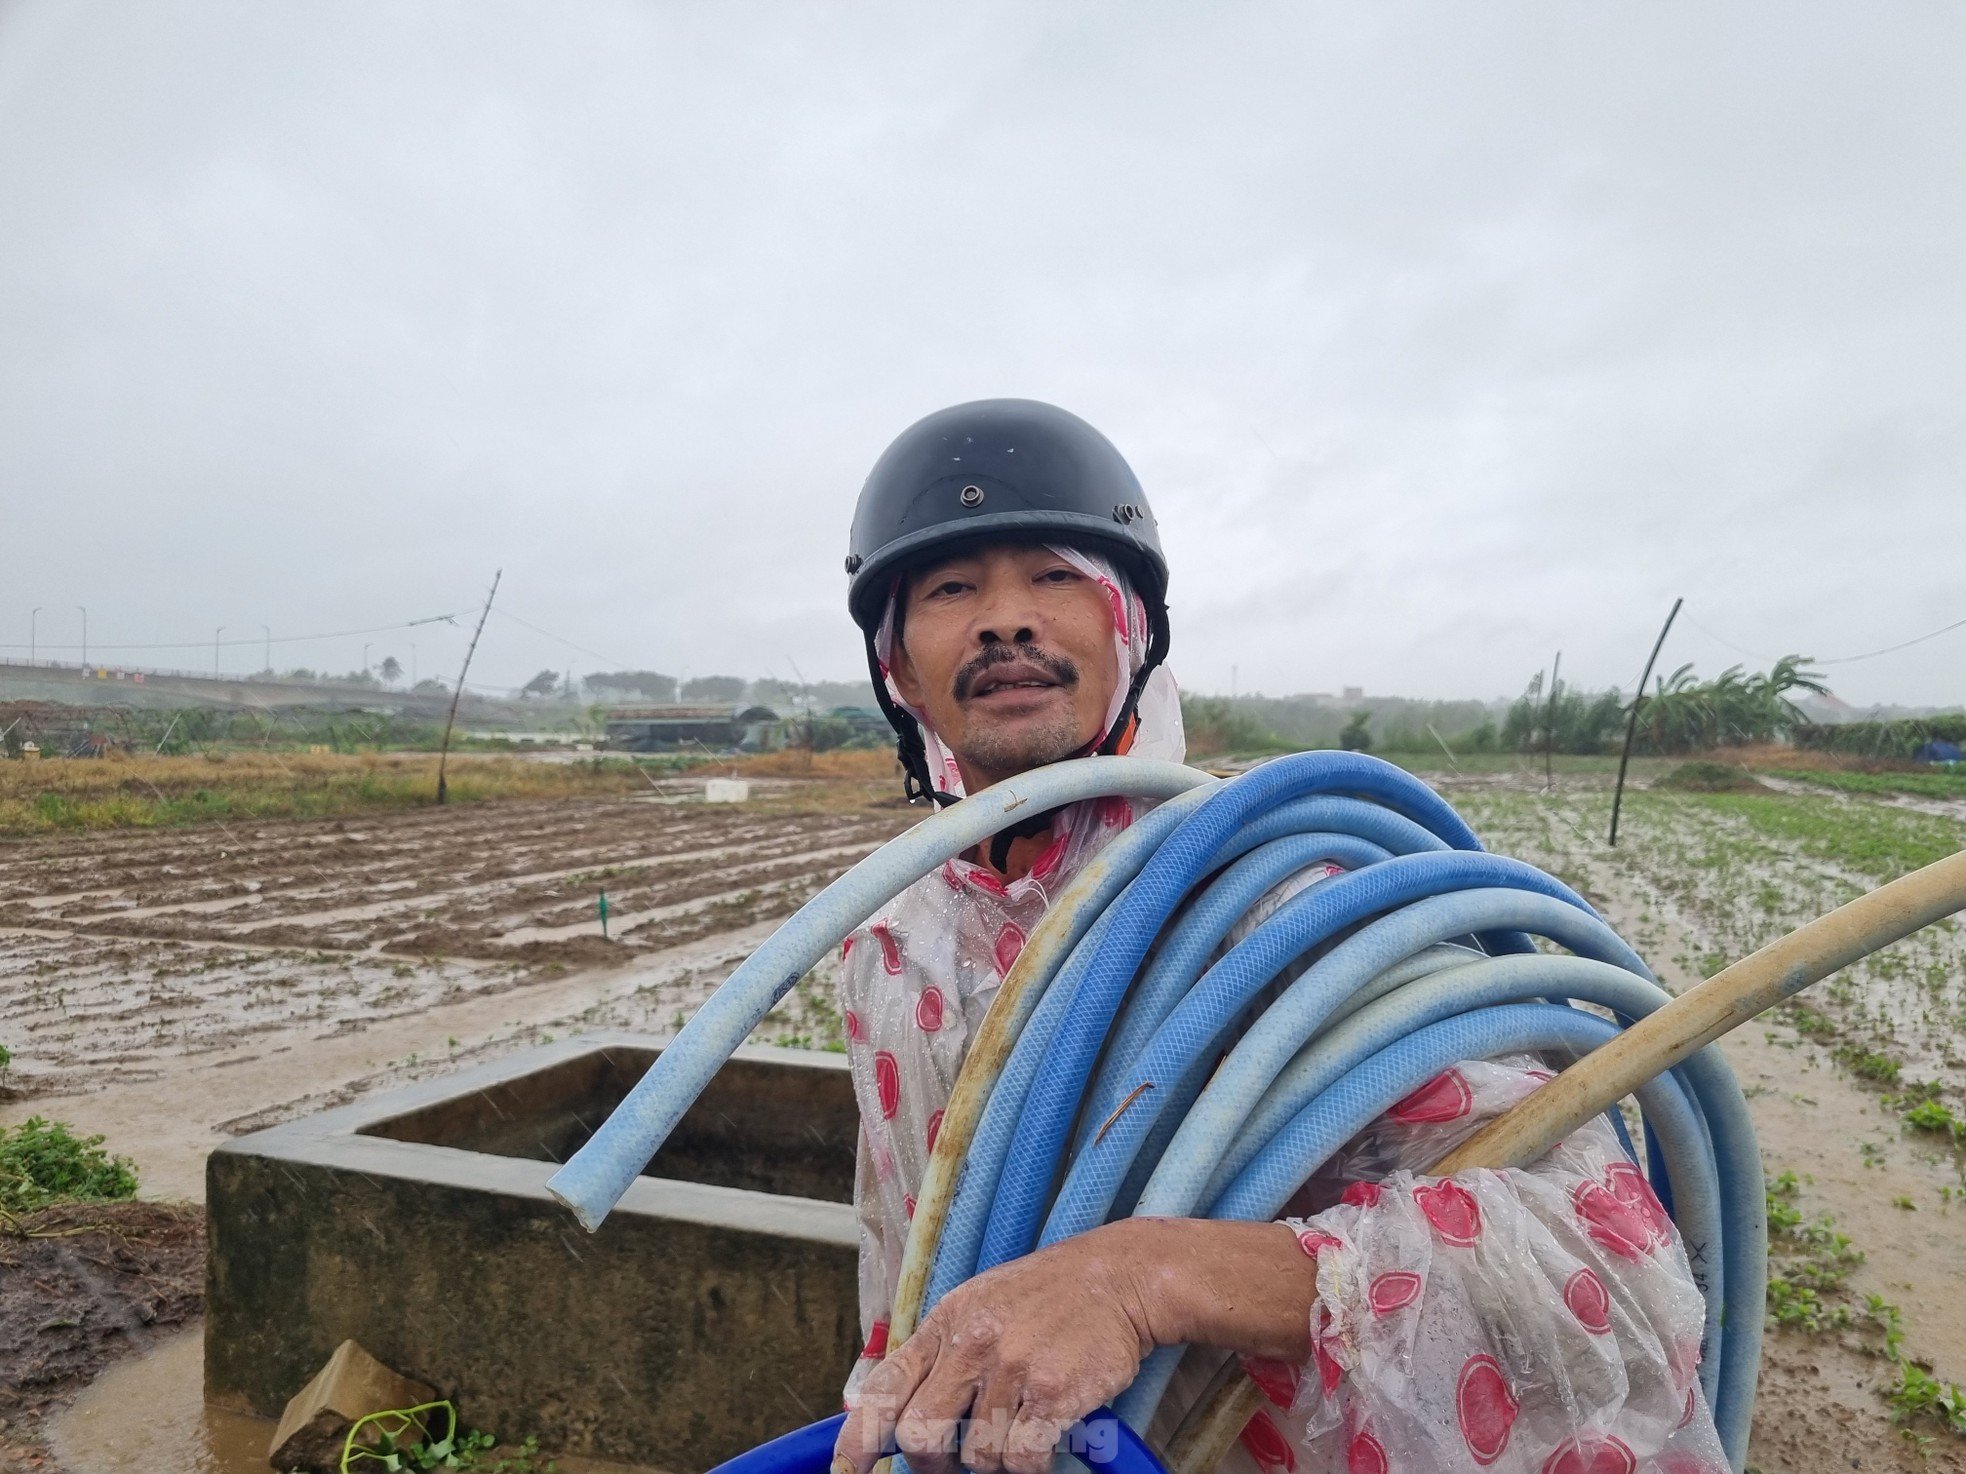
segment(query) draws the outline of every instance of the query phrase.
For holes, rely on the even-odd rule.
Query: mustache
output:
[[[958,700],[968,700],[978,680],[993,666],[1022,663],[1039,667],[1062,687],[1075,686],[1079,679],[1079,671],[1075,663],[1066,657],[1054,655],[1032,646],[1011,647],[999,643],[987,647],[957,671],[953,684],[953,693]]]

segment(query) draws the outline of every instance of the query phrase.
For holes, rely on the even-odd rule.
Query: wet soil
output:
[[[276,1422],[206,1404],[202,1397],[202,1328],[193,1324],[161,1339],[142,1354],[112,1367],[48,1423],[47,1444],[53,1457],[68,1474],[269,1474],[267,1456]],[[642,1467],[561,1454],[551,1455],[561,1474],[658,1474]],[[493,1449],[482,1468],[519,1453],[516,1447]]]
[[[406,811],[347,819],[72,838],[8,845],[0,872],[0,1035],[15,1055],[0,1102],[0,1126],[40,1112],[104,1136],[136,1162],[146,1196],[201,1199],[204,1156],[223,1139],[554,1036],[594,1027],[670,1033],[776,922],[916,816],[814,785],[810,803],[794,796],[762,809],[612,798]],[[822,988],[804,987],[772,1018],[760,1037],[826,1045],[838,1023]],[[602,938],[595,902],[606,890],[610,936]]]
[[[1956,926],[1940,925],[1903,941],[1802,994],[1808,1015],[1784,1007],[1731,1032],[1720,1044],[1748,1096],[1768,1173],[1798,1175],[1794,1204],[1810,1221],[1827,1214],[1864,1257],[1848,1275],[1853,1305],[1873,1295],[1902,1308],[1906,1354],[1945,1381],[1966,1381],[1966,1164],[1948,1142],[1905,1129],[1896,1089],[1914,1082],[1957,1104],[1966,1098],[1966,944]],[[1648,960],[1668,989],[1677,993],[1790,929],[1966,840],[1966,824],[1933,809],[1803,790],[1763,803],[1721,796],[1628,792],[1618,848],[1605,845],[1610,793],[1604,782],[1562,778],[1547,792],[1540,773],[1463,779],[1430,775],[1492,848],[1535,863],[1577,887]],[[1773,1474],[1836,1474],[1849,1470],[1966,1469],[1966,1440],[1927,1423],[1895,1423],[1883,1394],[1897,1376],[1862,1330],[1813,1334],[1771,1327],[1765,1346],[1749,1465]],[[1887,1087],[1855,1073],[1855,1060],[1884,1057],[1900,1066],[1901,1085]]]
[[[0,1235],[0,1471],[55,1469],[44,1440],[45,1419],[113,1361],[146,1347],[158,1336],[200,1315],[204,1285],[203,1212],[181,1205],[137,1202],[67,1205],[8,1221]]]

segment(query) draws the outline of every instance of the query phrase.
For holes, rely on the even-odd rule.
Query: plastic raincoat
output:
[[[1317,1271],[1311,1359],[1301,1366],[1245,1361],[1270,1403],[1250,1421],[1224,1469],[1367,1474],[1464,1469],[1529,1474],[1723,1474],[1727,1466],[1696,1378],[1704,1307],[1673,1224],[1604,1122],[1576,1131],[1534,1168],[1427,1180],[1416,1173],[1548,1077],[1534,1060],[1462,1063],[1394,1107],[1307,1184],[1298,1201],[1322,1210],[1288,1222]],[[1060,809],[1006,871],[957,858],[907,889],[846,941],[839,975],[849,1057],[862,1123],[856,1185],[863,1350],[846,1393],[886,1352],[887,1320],[918,1187],[966,1049],[1000,983],[1050,900],[1142,806],[1108,798]],[[1145,606],[1107,561],[1059,546],[1055,550],[1108,589],[1119,670],[1134,673],[1146,650]],[[1144,688],[1130,752],[1177,762],[1185,755],[1176,686],[1161,668]],[[919,711],[932,770],[951,793],[963,793],[955,761]],[[1320,865],[1264,898],[1242,927],[1330,872]],[[885,672],[894,627],[891,604],[876,645]],[[1194,1377],[1180,1377],[1168,1401],[1192,1395]]]

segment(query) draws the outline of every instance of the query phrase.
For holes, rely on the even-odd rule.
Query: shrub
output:
[[[10,1131],[0,1130],[0,1210],[15,1212],[29,1211],[65,1201],[93,1201],[127,1199],[136,1195],[138,1181],[130,1161],[102,1152],[103,1136],[77,1137],[66,1125],[36,1116],[24,1121]]]
[[[1708,792],[1765,791],[1766,786],[1741,769],[1727,764],[1707,761],[1694,761],[1678,765],[1659,782],[1659,786],[1683,791]]]
[[[1940,740],[1966,743],[1966,714],[1959,713],[1893,721],[1856,722],[1836,724],[1799,724],[1793,732],[1797,747],[1884,759],[1906,759],[1927,741]]]
[[[1239,708],[1227,698],[1185,695],[1181,697],[1182,719],[1190,751],[1200,755],[1250,754],[1276,751],[1288,745],[1257,716]]]

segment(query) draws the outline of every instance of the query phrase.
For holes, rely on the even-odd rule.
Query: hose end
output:
[[[599,1174],[582,1164],[577,1156],[547,1180],[546,1190],[556,1201],[569,1210],[582,1227],[590,1234],[597,1231],[629,1185],[625,1181],[610,1191],[610,1184],[597,1179]]]

